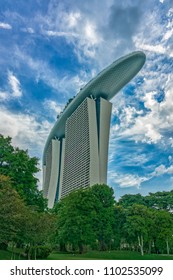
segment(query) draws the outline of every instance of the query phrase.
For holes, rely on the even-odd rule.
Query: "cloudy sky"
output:
[[[138,75],[120,92],[112,99],[113,107],[110,138],[108,176],[108,184],[114,188],[116,198],[127,193],[140,193],[145,195],[149,192],[153,192],[173,189],[173,0],[155,0],[151,1],[131,0],[91,0],[61,0],[0,0],[0,134],[13,137],[13,144],[23,149],[28,149],[30,155],[39,157],[41,166],[42,153],[47,136],[56,119],[57,114],[62,110],[67,100],[78,92],[90,79],[115,60],[132,51],[141,50],[146,53],[147,59],[145,65]],[[41,171],[37,177],[41,178]]]

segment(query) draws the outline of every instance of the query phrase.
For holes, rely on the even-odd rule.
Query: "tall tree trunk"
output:
[[[15,247],[15,243],[13,241],[12,244],[12,249],[11,260],[15,260],[15,250],[14,252]]]
[[[138,234],[138,242],[140,249],[141,255],[143,256],[144,255],[143,248],[143,236],[141,235],[140,237]]]
[[[149,240],[149,244],[148,253],[151,254],[151,252],[152,240]]]
[[[12,241],[12,247],[11,260],[15,259],[14,258],[14,243]]]
[[[32,259],[31,258],[31,244],[29,244],[28,251],[28,260]]]
[[[36,261],[37,258],[37,247],[35,246],[34,253],[34,257]]]
[[[166,241],[167,252],[168,256],[170,253],[169,242],[167,238]]]

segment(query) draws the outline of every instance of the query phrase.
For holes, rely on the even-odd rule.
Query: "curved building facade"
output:
[[[109,135],[112,105],[109,100],[125,85],[137,74],[144,64],[146,58],[144,53],[140,52],[135,52],[123,57],[114,62],[100,73],[97,77],[91,80],[75,97],[64,110],[57,120],[48,137],[45,147],[43,157],[43,192],[45,197],[48,198],[48,207],[52,208],[55,202],[69,194],[72,191],[81,188],[85,188],[97,183],[100,184],[107,182],[107,171],[108,153]]]

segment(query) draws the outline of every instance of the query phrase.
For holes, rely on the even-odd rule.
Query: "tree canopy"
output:
[[[11,187],[11,182],[9,178],[3,175],[0,175],[0,243],[4,243],[8,244],[9,241],[13,241],[17,239],[18,234],[19,236],[20,226],[23,220],[25,211],[25,205],[16,190]]]
[[[105,185],[96,185],[86,189],[81,189],[77,191],[71,193],[55,206],[55,210],[57,214],[57,226],[58,238],[59,242],[78,250],[82,252],[85,246],[89,245],[93,247],[98,245],[99,249],[106,249],[109,245],[113,236],[112,223],[113,225],[113,208],[114,204],[113,191],[112,189]]]
[[[14,188],[25,201],[27,205],[33,205],[31,206],[36,207],[42,211],[46,206],[46,200],[43,199],[42,192],[39,191],[37,186],[38,180],[35,176],[39,170],[38,165],[38,158],[34,157],[30,157],[27,150],[25,151],[17,147],[13,147],[11,143],[12,139],[10,137],[6,137],[6,138],[2,135],[0,135],[0,174],[10,177],[12,187]]]

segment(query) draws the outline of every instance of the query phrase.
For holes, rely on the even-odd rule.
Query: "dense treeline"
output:
[[[83,253],[88,250],[128,250],[139,251],[142,255],[146,253],[169,254],[173,254],[173,191],[167,192],[163,192],[151,193],[145,197],[139,194],[135,195],[125,195],[117,202],[114,197],[113,189],[105,185],[95,185],[86,189],[81,189],[70,194],[58,203],[51,209],[47,209],[47,201],[42,197],[42,192],[38,190],[35,174],[38,170],[38,159],[29,157],[28,152],[15,148],[11,144],[11,138],[6,138],[1,135],[0,138],[0,249],[11,249],[13,259],[16,247],[21,249],[20,251],[24,258],[46,258],[52,250],[75,252]]]
[[[173,205],[172,200],[173,196],[173,192],[160,192],[144,197],[139,194],[135,195],[125,195],[117,203],[114,199],[112,189],[105,185],[96,185],[90,188],[79,190],[71,194],[59,203],[54,208],[57,218],[57,243],[61,245],[63,249],[82,252],[86,249],[107,250],[129,250],[140,251],[142,255],[145,253],[164,253],[168,254],[173,253],[173,214],[167,209],[172,209]],[[149,203],[147,207],[148,200]]]

